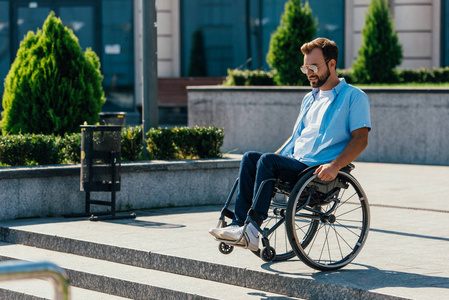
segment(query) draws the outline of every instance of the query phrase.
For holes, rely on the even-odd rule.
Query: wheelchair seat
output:
[[[314,165],[316,166],[311,166],[305,169],[299,173],[294,171],[290,171],[284,170],[279,171],[277,175],[277,179],[275,188],[281,191],[290,192],[301,177],[302,177],[309,172],[319,167],[319,165]],[[339,170],[348,173],[355,169],[355,165],[351,163]],[[321,181],[324,183],[326,181]]]

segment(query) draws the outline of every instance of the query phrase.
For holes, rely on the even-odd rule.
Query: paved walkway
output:
[[[3,221],[0,225],[36,232],[63,236],[71,238],[148,251],[264,272],[279,274],[347,287],[353,289],[372,292],[372,298],[382,299],[385,295],[414,299],[449,299],[449,167],[368,163],[358,162],[352,174],[357,178],[364,188],[371,206],[371,229],[366,245],[353,263],[336,272],[319,272],[311,269],[295,258],[286,262],[274,263],[266,263],[247,250],[237,248],[229,255],[223,255],[218,252],[218,244],[208,233],[208,229],[215,226],[218,220],[220,207],[213,206],[157,209],[138,213],[137,220],[129,220],[98,222],[58,218]]]

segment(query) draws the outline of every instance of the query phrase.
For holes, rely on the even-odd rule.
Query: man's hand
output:
[[[325,181],[330,181],[334,180],[337,176],[339,171],[339,168],[331,164],[323,164],[318,167],[314,173],[314,175],[317,174],[317,177],[322,180]]]
[[[369,128],[364,127],[355,130],[351,132],[352,137],[340,155],[330,163],[321,165],[317,168],[313,175],[318,174],[318,178],[324,181],[331,181],[335,179],[338,174],[339,170],[357,158],[362,152],[366,147],[368,143],[368,136]]]

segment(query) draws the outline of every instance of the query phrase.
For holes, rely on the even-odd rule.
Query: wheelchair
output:
[[[323,271],[337,270],[347,265],[354,260],[364,246],[368,235],[370,224],[370,213],[368,200],[360,184],[350,173],[355,167],[352,163],[340,170],[336,178],[332,181],[321,181],[314,173],[318,166],[309,167],[298,174],[295,180],[286,181],[280,173],[278,178],[273,178],[263,181],[256,194],[244,224],[243,232],[251,222],[259,232],[261,245],[257,251],[251,251],[266,262],[285,261],[296,256],[309,267]],[[269,181],[274,182],[275,187],[270,206],[268,217],[262,221],[254,210],[262,189]],[[217,227],[228,227],[228,218],[232,221],[234,214],[229,208],[238,184],[238,177],[222,209]],[[214,238],[219,242],[219,251],[224,254],[230,254],[243,238],[243,234],[236,240],[229,240]]]

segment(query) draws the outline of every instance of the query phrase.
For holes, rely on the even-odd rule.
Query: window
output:
[[[203,48],[205,54],[206,76],[225,76],[228,68],[257,69],[269,69],[265,59],[268,49],[271,35],[277,28],[287,0],[189,0],[188,6],[183,0],[181,4],[181,59],[182,63],[181,72],[182,76],[189,76],[189,65],[192,54],[199,45],[194,45],[194,33],[200,31],[203,37]],[[318,19],[317,36],[326,37],[335,41],[340,49],[339,67],[344,66],[344,0],[309,0],[314,16]]]
[[[0,87],[0,95],[2,95],[4,90],[3,82],[10,68],[11,61],[10,46],[10,33],[9,6],[9,2],[5,1],[0,1],[0,78],[1,82]]]

